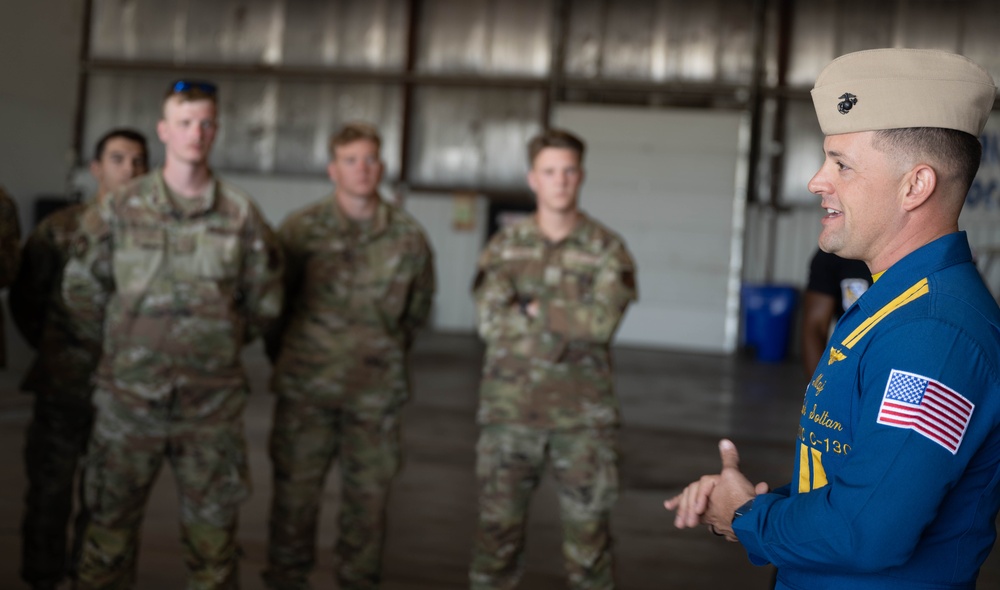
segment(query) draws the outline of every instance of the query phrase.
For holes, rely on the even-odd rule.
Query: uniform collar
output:
[[[391,207],[382,199],[380,195],[376,195],[377,199],[376,209],[368,227],[364,234],[373,237],[380,235],[386,230],[389,224],[391,212]],[[343,231],[349,231],[357,228],[362,225],[348,218],[337,204],[335,195],[332,192],[327,201],[327,207],[328,213],[335,227]]]
[[[857,304],[865,314],[870,316],[914,284],[934,273],[948,267],[973,261],[966,232],[960,231],[946,235],[915,250],[888,268],[858,301]]]
[[[581,244],[586,243],[593,227],[593,221],[582,210],[578,210],[579,219],[574,228],[560,244],[567,243]],[[549,241],[541,231],[537,218],[537,214],[532,214],[529,223],[525,224],[525,227],[530,228],[530,232],[540,240]]]
[[[190,207],[181,208],[173,202],[163,176],[163,167],[156,169],[152,176],[153,189],[149,198],[150,204],[162,213],[182,217],[193,217],[201,215],[213,209],[217,198],[218,183],[213,174],[211,181],[198,201]]]

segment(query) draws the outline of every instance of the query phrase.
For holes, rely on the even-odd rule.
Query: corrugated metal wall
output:
[[[818,210],[804,186],[821,161],[821,137],[807,93],[819,69],[837,55],[860,49],[888,46],[930,47],[962,52],[1000,76],[1000,53],[995,32],[1000,29],[1000,5],[994,0],[751,0],[632,0],[218,0],[90,0],[89,44],[82,58],[87,80],[77,147],[85,155],[101,133],[112,125],[133,124],[153,136],[162,92],[169,80],[183,76],[211,77],[220,83],[222,124],[214,165],[229,171],[321,177],[326,161],[326,136],[342,122],[353,119],[376,121],[384,136],[384,155],[391,180],[412,190],[436,194],[470,190],[494,197],[525,199],[523,148],[526,138],[548,123],[554,106],[560,102],[735,109],[751,115],[750,161],[746,163],[747,209],[744,280],[801,284],[818,232]],[[981,206],[974,234],[984,253],[995,250],[993,208]],[[161,158],[160,146],[153,142],[153,159]]]

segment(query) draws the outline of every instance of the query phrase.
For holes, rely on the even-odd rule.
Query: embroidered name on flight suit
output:
[[[799,465],[798,492],[803,493],[826,486],[828,481],[825,469],[822,463],[822,457],[825,451],[843,455],[850,451],[850,444],[830,438],[821,438],[811,429],[807,436],[804,426],[800,426]],[[847,353],[867,335],[872,329],[893,312],[929,293],[928,280],[924,278],[917,282],[858,325],[840,344],[840,348],[831,346],[828,365],[847,359]],[[809,421],[832,430],[842,430],[842,424],[831,418],[825,410],[821,412],[815,404],[808,416]],[[815,395],[819,396],[827,382],[822,380],[823,376],[819,375],[810,385],[816,390]],[[802,415],[807,416],[805,403],[802,409]]]

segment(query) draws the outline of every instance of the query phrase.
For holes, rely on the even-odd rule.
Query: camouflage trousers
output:
[[[99,389],[95,394],[97,416],[89,444],[85,470],[84,494],[91,520],[86,530],[78,572],[77,590],[113,590],[133,588],[141,525],[148,497],[164,460],[171,465],[179,496],[180,522],[189,590],[238,589],[238,548],[236,534],[239,507],[250,491],[243,423],[239,420],[207,423],[137,414]]]
[[[563,532],[563,553],[570,588],[578,590],[613,589],[614,578],[609,515],[618,495],[617,448],[614,430],[608,429],[544,430],[512,425],[490,424],[483,427],[477,445],[476,473],[479,487],[479,518],[470,573],[471,590],[505,590],[515,588],[522,574],[526,521],[530,499],[548,463],[557,484]]]
[[[73,509],[74,484],[80,459],[85,451],[93,420],[93,410],[88,396],[58,393],[35,395],[32,421],[28,428],[24,455],[28,482],[24,519],[22,525],[22,578],[30,584],[42,587],[55,586],[61,579],[72,572],[79,549],[82,534],[87,522],[87,511],[82,509],[82,501],[73,524],[72,549],[67,556],[67,528]]]
[[[273,472],[274,495],[271,506],[268,567],[263,576],[268,588],[276,590],[296,590],[309,588],[308,577],[315,564],[318,515],[324,482],[334,459],[339,458],[341,485],[338,538],[335,549],[337,579],[342,590],[364,590],[378,588],[381,576],[381,563],[386,527],[386,508],[391,481],[400,468],[399,421],[395,410],[381,416],[362,416],[345,409],[322,408],[311,403],[278,398],[270,444]]]

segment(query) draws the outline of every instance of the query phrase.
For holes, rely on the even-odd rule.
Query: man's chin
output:
[[[824,239],[821,234],[818,244],[820,249],[827,253],[836,255],[842,258],[849,259],[859,259],[857,253],[852,253],[845,243],[841,240],[837,239]]]
[[[369,198],[377,193],[377,186],[369,188],[365,187],[361,187],[345,191],[347,194],[354,195],[360,198],[366,199]]]
[[[836,254],[840,249],[841,244],[836,240],[826,237],[821,233],[818,239],[818,245],[821,250],[827,253]]]
[[[547,207],[548,208],[554,211],[564,213],[573,211],[576,207],[576,200],[572,198],[560,198],[558,199],[548,199],[546,203]]]
[[[195,166],[199,166],[207,164],[208,159],[208,155],[200,152],[186,154],[180,159],[185,163],[189,165]]]

